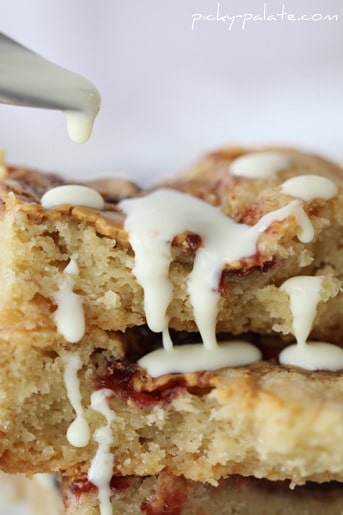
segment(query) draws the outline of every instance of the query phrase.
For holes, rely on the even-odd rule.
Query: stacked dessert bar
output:
[[[0,328],[0,467],[5,473],[60,474],[66,513],[176,514],[287,513],[341,513],[343,472],[343,289],[343,171],[337,164],[293,149],[279,148],[247,149],[229,148],[207,155],[183,174],[144,190],[122,179],[75,184],[56,176],[2,165],[0,188],[1,207]]]

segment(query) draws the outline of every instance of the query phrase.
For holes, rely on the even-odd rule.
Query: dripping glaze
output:
[[[84,410],[82,404],[80,386],[80,382],[78,378],[78,373],[82,365],[80,357],[77,352],[65,352],[62,356],[65,368],[64,373],[64,380],[68,398],[76,414],[76,417],[67,430],[67,438],[70,444],[76,447],[84,447],[88,445],[90,438],[90,430],[87,422],[84,416]]]
[[[184,193],[166,189],[159,189],[141,198],[127,199],[119,203],[119,207],[126,214],[125,227],[135,254],[135,263],[133,272],[144,291],[144,306],[148,325],[153,332],[162,332],[164,342],[164,350],[146,355],[138,364],[146,368],[151,375],[162,375],[168,372],[186,372],[203,369],[245,365],[249,364],[260,359],[261,355],[258,349],[247,342],[238,342],[234,345],[229,344],[218,346],[216,338],[216,324],[219,296],[218,287],[222,270],[225,264],[251,256],[256,253],[259,235],[275,221],[281,221],[291,215],[296,217],[300,230],[298,237],[303,242],[311,241],[314,233],[312,225],[299,201],[295,200],[281,208],[266,214],[253,226],[237,223],[220,210],[201,200]],[[168,332],[167,308],[172,299],[173,292],[168,276],[171,259],[171,242],[174,236],[189,231],[200,235],[204,245],[198,249],[194,261],[193,268],[188,277],[187,285],[189,298],[193,307],[194,317],[202,342],[191,349],[187,346],[174,348]],[[197,356],[196,360],[190,359],[190,353]]]
[[[323,277],[319,276],[298,276],[289,279],[282,284],[280,288],[288,294],[293,321],[293,333],[297,343],[287,347],[280,353],[279,360],[281,364],[298,366],[305,369],[312,370],[325,370],[336,371],[343,368],[343,349],[337,346],[327,342],[312,342],[307,340],[313,325],[317,310],[317,307],[321,299],[320,291],[321,292]]]
[[[93,437],[98,444],[98,448],[91,464],[88,474],[88,480],[98,488],[98,496],[100,507],[100,515],[112,515],[112,509],[110,497],[111,493],[110,483],[113,473],[114,457],[111,451],[111,445],[113,440],[111,426],[112,422],[115,421],[115,413],[108,407],[108,398],[112,396],[112,391],[107,389],[102,389],[92,393],[91,398],[91,406],[93,410],[99,412],[106,419],[106,424],[95,431]]]
[[[83,297],[73,292],[74,281],[73,277],[79,273],[79,269],[75,259],[71,259],[69,263],[64,270],[64,278],[60,286],[59,290],[55,293],[54,298],[57,304],[57,308],[54,314],[54,317],[58,332],[70,343],[76,343],[81,340],[85,332],[85,317],[83,307]]]

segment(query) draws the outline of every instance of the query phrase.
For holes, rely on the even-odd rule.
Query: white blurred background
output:
[[[142,181],[181,170],[203,152],[228,143],[243,144],[276,143],[299,146],[306,149],[318,151],[343,162],[343,135],[341,130],[343,107],[343,0],[221,0],[42,0],[0,0],[0,30],[54,62],[86,77],[96,85],[102,95],[102,105],[91,140],[82,145],[75,145],[68,140],[62,113],[0,105],[0,146],[4,148],[10,162],[68,174],[93,176],[112,172]],[[262,16],[265,9],[266,16],[275,16],[277,21],[247,21],[243,30],[243,14]],[[290,21],[281,17],[282,10],[297,17],[314,15],[315,21]],[[204,17],[220,18],[225,15],[238,16],[234,19],[206,21]],[[328,14],[335,17],[330,21],[322,19]]]

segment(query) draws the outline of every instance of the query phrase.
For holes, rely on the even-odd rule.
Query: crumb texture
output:
[[[12,473],[63,473],[63,493],[68,513],[99,514],[96,489],[85,480],[92,460],[98,449],[94,435],[104,424],[104,416],[90,406],[93,391],[107,388],[109,409],[116,415],[111,424],[110,452],[114,457],[112,497],[113,513],[180,514],[250,514],[265,495],[262,514],[324,514],[324,498],[329,514],[342,513],[340,485],[336,485],[319,496],[299,485],[293,494],[280,483],[264,483],[261,492],[252,477],[303,485],[307,482],[343,481],[343,372],[308,371],[278,364],[278,353],[292,340],[293,321],[288,294],[280,288],[284,281],[297,275],[322,276],[322,286],[310,338],[343,346],[343,169],[319,157],[290,149],[272,149],[286,157],[288,165],[269,178],[248,178],[231,174],[230,165],[235,159],[252,152],[272,151],[226,148],[206,156],[181,175],[145,191],[122,179],[87,183],[103,194],[106,208],[102,211],[80,206],[63,205],[46,211],[40,204],[41,197],[50,188],[68,183],[61,177],[0,165],[0,285],[0,469]],[[305,244],[299,237],[299,223],[294,215],[273,223],[259,235],[255,254],[225,265],[220,276],[217,327],[218,339],[246,338],[261,348],[262,360],[249,366],[184,374],[173,374],[154,379],[136,363],[141,356],[161,346],[161,338],[147,329],[143,292],[134,275],[135,258],[118,204],[122,198],[141,196],[160,186],[188,193],[210,203],[239,224],[254,225],[265,215],[286,205],[293,199],[281,189],[288,178],[311,174],[328,178],[337,185],[338,194],[329,199],[298,200],[313,229],[313,239]],[[186,231],[172,238],[169,277],[174,295],[167,312],[173,337],[177,345],[196,342],[197,328],[186,284],[202,237]],[[70,278],[73,292],[81,300],[85,326],[83,338],[73,344],[64,338],[56,322],[58,294]],[[82,415],[90,430],[89,444],[77,448],[68,442],[67,431],[77,414],[66,388],[66,356],[71,353],[80,359],[75,381],[79,390]],[[75,269],[71,280],[66,269],[72,263]]]

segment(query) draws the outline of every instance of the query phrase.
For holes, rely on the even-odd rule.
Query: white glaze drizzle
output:
[[[112,515],[112,508],[110,500],[111,492],[110,483],[113,473],[114,456],[111,452],[112,436],[111,424],[115,419],[115,413],[108,407],[108,399],[114,393],[108,389],[102,389],[92,393],[91,398],[91,407],[103,415],[106,420],[106,425],[97,429],[94,433],[93,438],[98,444],[98,449],[92,461],[88,474],[88,480],[94,484],[98,489],[98,495],[101,515]]]
[[[270,177],[289,166],[289,160],[287,156],[281,153],[273,152],[258,152],[254,153],[250,153],[237,158],[230,164],[229,170],[232,175],[255,179],[265,179]]]
[[[232,341],[227,343],[221,343],[217,344],[215,349],[205,349],[202,343],[176,346],[171,350],[167,352],[163,349],[158,349],[142,357],[138,362],[141,367],[145,368],[152,377],[157,377],[165,374],[174,373],[189,373],[206,370],[217,370],[225,366],[234,367],[247,365],[255,362],[261,359],[262,355],[259,349],[250,343],[243,341]]]
[[[265,215],[253,226],[236,223],[218,209],[201,200],[181,192],[161,188],[142,198],[124,200],[118,206],[126,213],[125,228],[129,234],[129,240],[135,253],[135,265],[133,271],[144,292],[144,304],[147,322],[151,330],[163,333],[164,347],[170,354],[173,348],[168,331],[167,308],[172,299],[173,291],[168,276],[171,259],[171,242],[176,235],[188,231],[201,235],[203,245],[197,250],[192,271],[189,275],[187,284],[190,301],[193,307],[194,317],[205,349],[215,352],[217,348],[216,331],[216,323],[219,296],[218,287],[223,267],[227,264],[256,254],[258,236],[274,222],[283,220],[289,216],[295,216],[300,229],[298,237],[303,242],[311,241],[313,237],[313,228],[299,201],[294,201],[283,207]],[[233,366],[231,353],[225,353],[227,360],[222,366]]]
[[[320,300],[320,294],[323,278],[322,276],[298,276],[289,279],[282,284],[280,288],[288,293],[290,301],[290,307],[293,318],[293,333],[296,339],[297,343],[287,347],[280,353],[279,360],[281,364],[293,365],[310,370],[328,370],[335,371],[343,368],[343,350],[338,346],[325,342],[309,342],[307,339],[310,333],[317,310],[317,306]]]
[[[96,115],[96,114],[73,110],[64,110],[64,116],[68,135],[71,141],[75,143],[83,143],[87,141],[91,135]]]
[[[281,285],[280,289],[288,294],[291,312],[293,317],[293,332],[299,345],[304,345],[306,342],[312,326],[317,310],[317,306],[320,300],[320,294],[323,278],[322,276],[296,276],[287,280]]]
[[[84,416],[84,411],[83,409],[80,388],[80,382],[77,374],[82,365],[80,357],[77,352],[73,353],[66,352],[63,356],[64,368],[64,380],[68,398],[76,414],[76,417],[67,430],[67,438],[70,444],[76,447],[84,447],[88,445],[90,438],[90,432],[88,424]]]
[[[87,207],[99,210],[104,210],[104,200],[100,193],[89,187],[81,185],[61,185],[47,191],[41,198],[41,204],[43,208],[50,209],[62,205],[75,205]]]
[[[324,177],[315,175],[301,175],[299,176],[293,177],[284,182],[281,187],[281,191],[286,194],[295,197],[300,198],[306,201],[310,201],[317,198],[327,200],[332,198],[337,194],[338,190],[337,185],[332,181]]]
[[[76,294],[73,290],[74,280],[72,276],[77,274],[79,270],[75,259],[71,259],[64,271],[65,277],[60,286],[59,291],[55,293],[54,298],[57,304],[57,308],[54,314],[54,317],[58,331],[69,343],[75,343],[81,340],[85,332],[85,319],[83,307],[83,299],[81,295]]]

